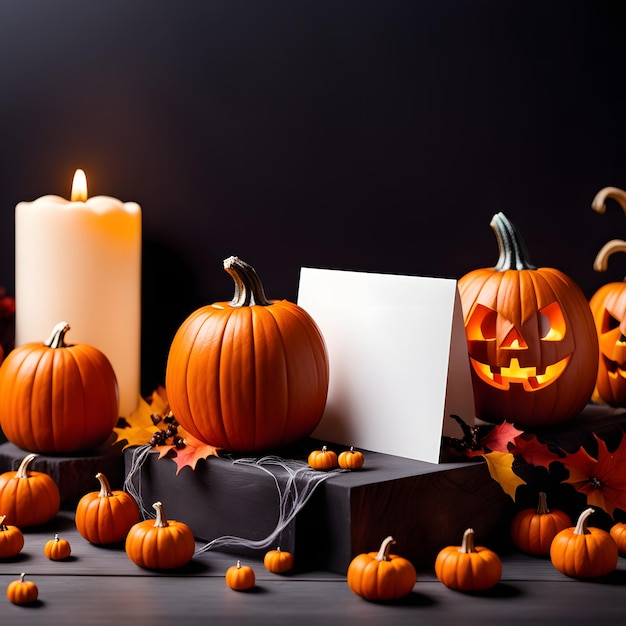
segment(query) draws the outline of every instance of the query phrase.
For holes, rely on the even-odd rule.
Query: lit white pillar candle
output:
[[[15,209],[15,257],[16,344],[45,341],[55,324],[62,320],[67,321],[71,328],[68,340],[75,343],[86,343],[99,348],[109,359],[117,376],[120,394],[120,415],[127,416],[137,407],[140,392],[141,240],[141,207],[135,202],[124,202],[108,196],[88,197],[86,179],[82,170],[76,170],[70,201],[56,195],[47,195],[30,202],[20,202]]]

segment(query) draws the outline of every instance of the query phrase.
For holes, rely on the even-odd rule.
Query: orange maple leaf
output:
[[[626,473],[624,469],[626,465],[626,439],[622,436],[619,445],[613,453],[609,452],[606,443],[594,433],[598,448],[598,459],[593,458],[582,446],[576,453],[566,455],[561,461],[569,472],[569,477],[562,482],[571,484],[578,491],[586,495],[588,506],[596,506],[604,510],[612,517],[616,507],[626,512]]]
[[[483,455],[487,463],[491,477],[498,482],[504,491],[515,501],[517,487],[527,483],[513,471],[513,463],[515,460],[514,454],[494,451]]]
[[[185,445],[181,448],[177,448],[174,444],[158,446],[156,448],[159,452],[159,459],[167,456],[173,460],[177,465],[176,476],[181,471],[183,467],[189,467],[194,471],[198,460],[207,458],[210,456],[218,456],[218,452],[219,448],[201,441],[179,428],[179,433],[183,438]]]

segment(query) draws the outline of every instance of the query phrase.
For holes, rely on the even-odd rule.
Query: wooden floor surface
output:
[[[617,570],[605,579],[597,581],[572,580],[558,573],[547,560],[514,553],[503,555],[503,575],[500,584],[491,591],[480,594],[463,594],[447,589],[437,580],[432,571],[422,571],[412,593],[401,601],[391,604],[370,603],[351,593],[343,575],[320,571],[301,571],[287,576],[268,573],[259,561],[247,560],[256,572],[257,586],[249,592],[236,592],[225,587],[224,572],[238,557],[224,553],[206,552],[197,555],[188,566],[177,572],[159,573],[142,570],[129,560],[121,546],[101,547],[90,545],[76,532],[71,512],[62,512],[44,528],[25,532],[25,547],[16,558],[0,560],[0,588],[4,589],[23,572],[39,586],[39,600],[33,607],[12,606],[3,591],[0,597],[0,618],[2,626],[50,624],[119,626],[126,625],[246,624],[276,626],[283,624],[331,624],[330,620],[345,624],[374,625],[435,624],[508,624],[622,624],[626,613],[626,559],[620,558]],[[72,555],[68,561],[52,562],[43,556],[43,545],[56,532],[72,544]]]

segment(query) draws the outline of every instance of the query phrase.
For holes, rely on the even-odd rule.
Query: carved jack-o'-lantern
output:
[[[595,391],[593,399],[617,407],[626,406],[626,282],[611,282],[601,287],[590,299],[590,305],[595,323],[599,341],[599,364]],[[592,209],[600,214],[606,212],[606,199],[615,199],[626,214],[626,192],[616,187],[605,187],[598,192],[592,202]],[[619,240],[611,240],[603,246],[597,255],[593,266],[595,271],[607,271],[609,256],[618,251],[626,251],[626,242]]]
[[[589,301],[595,323],[599,341],[599,361],[594,398],[616,407],[626,406],[626,282],[611,282],[599,288]],[[609,256],[616,251],[626,252],[626,242],[621,240],[613,240],[604,245],[596,257],[593,268],[597,271],[606,271]]]
[[[492,422],[510,421],[522,428],[535,428],[564,422],[580,412],[591,397],[596,379],[598,341],[589,304],[579,287],[566,275],[554,268],[537,268],[528,261],[524,245],[515,227],[501,212],[492,217],[491,225],[497,238],[500,254],[496,267],[473,270],[461,278],[458,284],[464,315],[477,417]]]

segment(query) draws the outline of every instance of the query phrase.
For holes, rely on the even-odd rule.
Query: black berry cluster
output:
[[[185,447],[185,441],[178,433],[178,423],[171,411],[164,417],[157,414],[152,414],[151,418],[155,426],[159,426],[158,430],[153,433],[150,439],[149,444],[153,447],[165,445],[169,442],[174,445],[177,449],[181,449]]]

